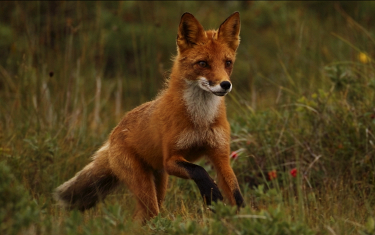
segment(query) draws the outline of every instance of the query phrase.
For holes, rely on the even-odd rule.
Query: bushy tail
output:
[[[104,199],[119,183],[118,179],[112,172],[109,167],[108,156],[108,145],[106,144],[95,154],[92,162],[86,166],[72,178],[58,187],[55,191],[54,197],[62,206],[68,209],[78,209],[83,211],[92,207],[99,201]]]

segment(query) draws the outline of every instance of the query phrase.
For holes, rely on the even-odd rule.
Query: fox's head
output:
[[[232,88],[230,77],[235,59],[236,51],[240,41],[239,35],[240,31],[240,20],[239,13],[235,12],[224,21],[220,26],[218,30],[211,30],[205,31],[202,26],[192,14],[186,12],[182,15],[178,30],[177,41],[177,50],[178,52],[177,61],[180,73],[187,82],[192,83],[196,83],[201,89],[219,96],[223,96],[230,92]]]

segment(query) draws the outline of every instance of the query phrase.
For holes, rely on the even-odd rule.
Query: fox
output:
[[[86,210],[94,206],[120,185],[126,185],[136,200],[136,207],[132,219],[143,224],[159,213],[166,195],[169,175],[194,181],[198,188],[205,204],[209,207],[213,202],[224,201],[222,191],[228,203],[239,209],[245,205],[238,181],[230,164],[230,127],[226,114],[225,96],[232,90],[231,76],[238,46],[240,42],[240,14],[236,12],[229,16],[220,26],[218,30],[205,30],[195,17],[186,11],[181,17],[177,34],[177,51],[166,87],[154,99],[139,106],[128,112],[110,134],[108,140],[92,155],[92,161],[73,177],[55,189],[54,196],[61,206],[70,209]],[[213,180],[204,168],[193,163],[204,156],[215,168],[218,182]]]

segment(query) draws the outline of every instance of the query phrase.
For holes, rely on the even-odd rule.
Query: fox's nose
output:
[[[224,81],[220,83],[220,85],[223,89],[227,90],[230,89],[231,85],[232,84],[228,81]]]

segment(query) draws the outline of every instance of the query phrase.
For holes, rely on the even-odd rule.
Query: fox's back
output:
[[[155,168],[162,167],[162,156],[160,132],[155,121],[155,107],[159,100],[157,99],[141,105],[128,112],[123,118],[119,124],[115,127],[110,136],[110,146],[121,146],[123,148],[133,152],[135,156],[145,159],[144,161]]]

